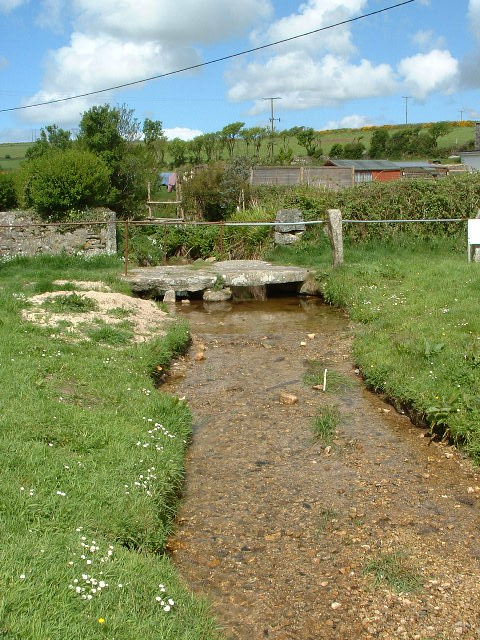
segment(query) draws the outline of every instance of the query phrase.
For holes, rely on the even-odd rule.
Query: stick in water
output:
[[[324,374],[323,391],[326,392],[327,375],[327,369],[325,369]]]

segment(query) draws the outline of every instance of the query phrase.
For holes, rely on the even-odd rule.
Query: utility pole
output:
[[[275,131],[275,121],[280,122],[280,118],[275,118],[274,111],[274,101],[282,99],[279,97],[269,97],[267,98],[263,98],[263,100],[269,100],[271,108],[271,115],[269,119],[271,126],[271,138],[269,146],[270,148],[270,156],[273,157],[273,145],[274,147],[273,139]]]
[[[403,96],[403,98],[405,101],[405,123],[407,126],[408,122],[408,101],[413,97],[409,96]]]

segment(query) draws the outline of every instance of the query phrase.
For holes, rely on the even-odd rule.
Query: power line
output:
[[[172,71],[156,75],[146,78],[117,85],[107,88],[75,95],[32,104],[23,106],[0,109],[0,113],[22,110],[58,103],[111,91],[139,84],[189,71],[224,61],[262,50],[281,44],[344,25],[351,23],[407,5],[417,0],[406,0],[393,5],[330,25],[253,48],[200,63]]]

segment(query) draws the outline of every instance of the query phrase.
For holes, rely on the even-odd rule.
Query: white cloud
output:
[[[200,60],[193,49],[170,50],[155,42],[141,42],[124,41],[108,36],[92,36],[81,33],[73,33],[69,45],[50,53],[47,63],[43,89],[23,103],[30,104],[87,92],[127,82],[170,70],[178,66],[184,66],[196,63]],[[25,111],[23,116],[28,120],[44,122],[47,118],[60,124],[74,122],[80,113],[92,103],[98,102],[98,96],[85,100],[77,100]],[[106,94],[107,99],[112,95]]]
[[[360,13],[368,5],[368,0],[309,0],[300,6],[298,12],[277,20],[261,35],[256,31],[253,35],[254,41],[262,44],[280,40],[346,20]],[[352,42],[350,27],[344,25],[287,44],[282,45],[283,50],[297,50],[298,48],[318,54],[322,51],[328,51],[344,56],[356,50]]]
[[[355,114],[349,115],[351,116],[346,116],[340,120],[336,121],[330,121],[326,124],[325,129],[329,130],[347,128],[358,129],[362,127],[371,125],[372,123],[369,117],[361,115]]]
[[[195,42],[202,43],[212,43],[240,34],[253,25],[260,18],[266,18],[271,14],[272,8],[270,0],[243,0],[239,2],[225,2],[225,0],[142,0],[74,0],[73,4],[78,12],[78,26],[85,32],[109,35],[128,40],[154,40],[179,46]]]
[[[7,13],[17,8],[23,4],[29,1],[30,0],[0,0],[0,11],[3,12]]]
[[[469,0],[468,15],[473,30],[476,36],[480,39],[480,0]]]
[[[236,80],[228,95],[234,101],[257,99],[251,114],[257,114],[266,110],[266,103],[259,99],[266,95],[278,95],[282,97],[281,106],[291,109],[304,109],[321,106],[332,106],[351,99],[366,98],[394,93],[397,88],[394,72],[389,65],[383,64],[376,66],[367,60],[361,60],[359,64],[353,64],[341,57],[329,54],[320,59],[316,59],[299,51],[276,56],[264,63],[252,63],[241,70],[241,75],[236,71],[229,78]]]
[[[260,99],[265,96],[282,96],[281,106],[290,109],[303,109],[335,105],[353,99],[389,95],[398,89],[395,72],[389,64],[376,64],[364,58],[355,63],[351,59],[356,50],[349,25],[340,27],[281,45],[269,58],[262,57],[248,64],[237,64],[226,76],[230,85],[229,98],[233,101],[256,100],[251,114],[265,113],[269,105]],[[285,38],[354,17],[367,7],[367,0],[308,0],[299,6],[298,12],[276,21],[264,33],[253,32],[254,42],[261,43]]]
[[[64,0],[42,0],[39,14],[37,18],[37,24],[43,28],[47,28],[57,32],[62,31],[62,15],[65,8],[64,4]]]
[[[421,49],[441,49],[445,48],[446,44],[446,39],[442,36],[437,36],[433,30],[420,30],[412,36],[412,42]]]
[[[184,127],[165,128],[164,132],[168,140],[171,140],[175,138],[179,138],[183,140],[187,141],[191,140],[196,137],[203,134],[202,130],[197,130]]]
[[[0,54],[0,71],[6,68],[9,64],[9,60],[5,56],[1,56]]]
[[[404,59],[399,63],[398,68],[399,73],[403,76],[407,89],[416,99],[423,100],[430,94],[436,92],[452,93],[454,91],[459,79],[459,62],[452,55],[449,51],[435,49],[426,54],[420,54]]]
[[[222,0],[153,0],[72,0],[71,7],[74,13],[75,30],[72,34],[68,45],[49,53],[41,90],[23,102],[29,104],[84,93],[137,80],[199,63],[202,57],[195,47],[199,43],[212,43],[238,35],[270,15],[272,9],[271,0],[244,0],[234,3],[226,3]],[[66,125],[75,123],[79,114],[102,97],[97,95],[92,98],[23,111],[23,117],[32,122],[55,122]],[[43,0],[42,19],[46,25],[58,23],[63,5],[62,0]],[[105,94],[106,100],[113,94]]]

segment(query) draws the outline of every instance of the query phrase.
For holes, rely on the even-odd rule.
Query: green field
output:
[[[0,143],[0,169],[9,171],[18,169],[22,161],[24,160],[26,151],[31,144],[27,142],[20,143]]]
[[[57,290],[52,281],[57,278],[107,281],[115,291],[127,289],[117,278],[123,264],[115,257],[99,257],[88,260],[64,256],[0,261],[0,380],[2,391],[0,458],[2,471],[0,575],[0,636],[14,640],[120,639],[125,640],[213,640],[219,638],[204,602],[193,597],[184,587],[165,549],[183,484],[184,458],[191,430],[191,416],[187,404],[156,389],[153,373],[168,368],[171,359],[189,344],[188,328],[181,324],[170,324],[166,334],[139,345],[120,341],[98,328],[91,340],[69,341],[67,326],[45,328],[28,323],[21,315],[31,295]],[[80,315],[84,310],[75,293],[67,295],[65,306]]]
[[[376,127],[367,127],[362,129],[344,129],[320,132],[321,136],[321,144],[324,154],[327,155],[334,144],[343,144],[360,140],[369,149],[372,135]],[[26,151],[32,143],[26,142],[22,143],[0,143],[0,170],[13,170],[18,168],[25,156]],[[449,134],[439,139],[439,149],[449,149],[453,147],[460,147],[474,140],[474,125],[462,126],[457,123]],[[296,138],[290,137],[283,141],[280,136],[275,142],[274,150],[276,154],[283,146],[290,147],[295,156],[306,156],[306,150],[299,145]],[[247,150],[245,144],[241,139],[236,142],[235,155],[247,155]],[[269,150],[267,142],[263,142],[260,151],[260,158],[265,162],[269,162]],[[390,134],[399,131],[404,125],[388,127]],[[226,150],[223,158],[229,158]],[[167,152],[167,162],[169,157]]]

